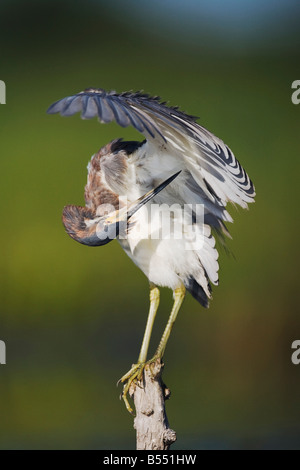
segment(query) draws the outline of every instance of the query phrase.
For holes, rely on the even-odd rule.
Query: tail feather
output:
[[[208,308],[209,306],[209,298],[208,296],[200,284],[196,281],[194,277],[190,276],[187,280],[185,280],[184,284],[186,288],[190,293],[203,307]],[[209,283],[208,284],[209,290],[211,293],[211,287]]]

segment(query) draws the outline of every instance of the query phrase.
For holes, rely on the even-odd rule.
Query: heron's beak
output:
[[[108,216],[105,220],[105,224],[111,224],[121,222],[126,222],[144,205],[148,202],[167,186],[182,172],[180,171],[170,177],[158,186],[145,194],[129,205],[129,207],[125,207],[121,209],[116,211]]]
[[[126,231],[128,224],[128,220],[144,205],[148,202],[176,178],[180,172],[178,172],[144,195],[128,206],[109,214],[106,216],[96,216],[92,210],[86,207],[74,206],[70,205],[65,207],[63,213],[63,223],[68,234],[72,238],[82,244],[90,246],[99,246],[107,244],[118,236],[122,232]]]

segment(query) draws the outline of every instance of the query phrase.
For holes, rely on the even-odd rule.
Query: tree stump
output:
[[[136,411],[136,416],[134,420],[134,426],[136,433],[137,450],[168,450],[171,444],[176,441],[176,432],[170,429],[165,409],[165,400],[170,397],[170,391],[165,385],[162,380],[163,363],[158,359],[155,363],[147,364],[144,369],[142,380],[137,383],[132,384],[129,391],[131,398],[133,398]]]

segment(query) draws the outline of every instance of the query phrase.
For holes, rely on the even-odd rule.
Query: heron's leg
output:
[[[160,342],[153,359],[162,358],[173,326],[175,322],[176,318],[181,306],[184,299],[186,290],[183,284],[181,287],[174,290],[174,302],[173,307],[163,334],[161,338]]]
[[[140,352],[137,364],[134,364],[130,370],[120,379],[118,383],[120,382],[125,383],[123,391],[121,397],[124,401],[128,411],[132,413],[133,411],[128,402],[127,396],[130,386],[135,379],[140,379],[141,377],[146,360],[153,326],[155,318],[158,308],[160,299],[160,295],[159,290],[154,284],[150,284],[150,305],[148,317],[144,335]]]
[[[154,285],[150,283],[150,307],[146,327],[141,348],[138,360],[138,363],[142,363],[146,361],[150,340],[153,326],[155,318],[158,308],[160,300],[160,293],[158,288]]]

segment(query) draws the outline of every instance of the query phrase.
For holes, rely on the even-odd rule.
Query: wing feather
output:
[[[101,89],[90,88],[73,96],[66,97],[50,106],[48,113],[59,113],[63,116],[70,116],[81,111],[82,119],[90,119],[97,116],[101,122],[107,123],[115,120],[122,127],[132,126],[147,137],[147,155],[158,153],[161,159],[171,155],[186,171],[186,181],[188,181],[188,173],[193,181],[193,193],[198,193],[218,207],[225,207],[228,201],[246,208],[248,203],[254,202],[255,190],[253,184],[244,169],[226,144],[206,129],[195,122],[195,118],[161,102],[158,97],[151,97],[140,92],[136,93],[129,92],[118,94],[114,91],[106,92]]]

